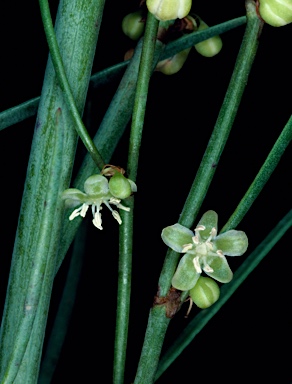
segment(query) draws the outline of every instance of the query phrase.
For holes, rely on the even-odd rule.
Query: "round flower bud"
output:
[[[111,178],[109,181],[109,189],[112,195],[117,198],[120,199],[124,199],[130,196],[132,192],[132,190],[131,185],[127,178],[124,177],[120,172],[116,172]]]
[[[193,301],[199,308],[204,309],[209,307],[217,301],[220,295],[220,289],[217,283],[212,279],[208,277],[204,277],[200,276],[196,284],[189,292],[190,296]]]
[[[222,41],[219,35],[210,38],[199,43],[194,46],[198,53],[205,57],[212,57],[216,55],[221,51],[222,47]],[[188,15],[188,19],[192,21],[197,32],[198,31],[202,31],[208,28],[210,27],[203,21],[203,20],[198,17],[198,23],[193,17],[189,16]]]
[[[145,25],[145,20],[144,20],[142,15],[142,11],[141,10],[129,14],[124,17],[122,23],[122,29],[125,35],[129,37],[129,38],[133,40],[137,40],[140,38],[144,31]]]
[[[292,0],[260,0],[259,11],[260,15],[265,22],[270,25],[276,27],[280,27],[292,22]]]
[[[107,194],[109,190],[108,181],[104,176],[97,174],[91,176],[85,181],[84,186],[84,190],[86,194],[91,195],[103,195]]]
[[[190,11],[192,4],[192,0],[146,0],[146,4],[149,11],[159,20],[164,20],[162,21],[177,19],[177,18],[181,19],[188,15]]]
[[[161,72],[166,75],[171,75],[177,73],[183,66],[187,58],[191,48],[188,48],[176,54],[172,57],[161,61],[157,64],[157,66],[155,70]]]

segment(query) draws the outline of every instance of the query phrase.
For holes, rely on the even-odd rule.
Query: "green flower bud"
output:
[[[212,57],[216,55],[221,51],[222,47],[222,41],[219,35],[218,36],[214,36],[197,44],[194,46],[198,53],[205,57]],[[202,20],[203,19],[198,18],[198,24],[195,19],[190,16],[187,17],[193,22],[193,23],[195,27],[197,27],[196,31],[202,31],[208,28],[210,27]]]
[[[116,172],[111,178],[109,181],[109,189],[112,195],[115,197],[119,199],[124,199],[130,196],[132,192],[131,184],[128,180],[128,179],[123,176],[121,172]]]
[[[177,18],[181,19],[188,15],[192,5],[192,0],[146,0],[146,4],[149,11],[159,20],[163,20],[163,21],[176,19]]]
[[[220,289],[217,283],[212,279],[208,277],[204,277],[200,276],[196,284],[189,292],[190,296],[193,301],[199,308],[204,309],[209,307],[215,303],[219,298],[220,294]]]
[[[177,73],[183,66],[187,58],[191,48],[188,48],[176,54],[172,57],[161,61],[157,64],[156,71],[158,71],[166,75],[171,75]]]
[[[129,37],[130,39],[134,40],[138,40],[142,35],[144,31],[145,25],[145,20],[144,20],[142,15],[142,11],[141,10],[129,14],[124,17],[122,23],[122,29],[125,35]]]
[[[292,22],[292,0],[260,0],[259,11],[260,15],[264,21],[268,24],[272,26],[277,27],[283,26]]]

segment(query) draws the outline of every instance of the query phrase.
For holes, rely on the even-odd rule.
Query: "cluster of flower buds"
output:
[[[84,184],[84,192],[74,188],[70,188],[64,191],[61,198],[65,201],[66,208],[80,206],[73,211],[69,217],[69,220],[72,220],[78,216],[85,217],[87,211],[90,205],[91,207],[93,218],[92,222],[98,229],[103,230],[102,221],[100,212],[103,204],[111,211],[113,216],[121,225],[122,221],[118,211],[112,209],[111,205],[115,205],[117,208],[128,211],[131,209],[121,204],[121,200],[128,198],[132,193],[137,191],[137,186],[132,180],[128,179],[123,175],[124,169],[110,165],[105,167],[100,174],[95,174],[87,178]]]
[[[177,223],[171,226],[164,228],[161,235],[164,243],[177,252],[184,253],[179,263],[176,271],[172,279],[172,286],[177,289],[183,291],[190,291],[190,298],[201,308],[205,308],[213,304],[219,297],[219,288],[216,282],[209,283],[214,279],[222,283],[227,283],[232,280],[233,274],[229,266],[225,256],[241,256],[247,250],[248,244],[248,240],[246,235],[243,231],[231,230],[217,236],[217,227],[218,217],[215,211],[210,210],[203,215],[196,228],[194,233],[189,229]],[[211,278],[207,280],[201,278],[202,271]]]

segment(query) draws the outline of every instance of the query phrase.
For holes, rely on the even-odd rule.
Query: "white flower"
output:
[[[111,212],[113,216],[121,225],[122,221],[118,211],[112,209],[111,205],[115,205],[118,208],[127,211],[131,209],[121,204],[121,199],[114,196],[110,190],[107,178],[101,175],[97,174],[89,177],[84,184],[84,192],[80,191],[79,189],[71,188],[64,191],[61,198],[64,199],[67,207],[74,207],[81,204],[78,208],[73,211],[69,217],[70,221],[79,216],[84,218],[90,205],[91,207],[93,218],[92,223],[93,221],[94,226],[101,230],[103,230],[101,214],[102,204],[106,205]],[[129,183],[131,187],[127,197],[133,192],[137,190],[135,182],[130,181]]]

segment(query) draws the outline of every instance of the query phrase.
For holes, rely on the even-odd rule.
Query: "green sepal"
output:
[[[207,275],[218,281],[222,283],[227,283],[231,281],[233,277],[233,274],[231,270],[225,257],[223,256],[215,256],[207,255],[206,257],[206,261],[209,266],[213,269],[213,272],[208,272],[204,271]]]
[[[217,250],[221,250],[222,251],[224,255],[231,256],[240,256],[246,252],[248,245],[248,239],[245,233],[246,232],[234,230],[231,230],[221,234],[213,240],[213,244],[214,244]]]
[[[65,199],[65,204],[66,208],[72,207],[70,208],[72,208],[82,203],[85,203],[87,199],[87,195],[79,190],[80,189],[70,188],[65,190],[64,190],[61,197],[64,201]]]
[[[184,245],[191,243],[192,243],[192,238],[194,235],[192,231],[178,223],[175,224],[167,227],[162,230],[161,237],[165,244],[175,251],[181,253],[183,249]]]
[[[173,287],[182,291],[186,291],[190,289],[196,285],[198,278],[199,280],[200,274],[195,270],[193,262],[194,256],[193,254],[186,253],[181,259],[179,263],[176,271],[172,279],[172,285]]]
[[[215,228],[217,232],[218,220],[218,216],[216,212],[212,210],[208,210],[210,211],[205,212],[200,220],[198,224],[198,226],[201,225],[205,226],[205,230],[201,231],[200,230],[200,235],[203,240],[207,240],[210,235],[212,229]]]
[[[190,290],[189,294],[194,303],[200,308],[203,309],[207,308],[214,304],[219,298],[220,294],[220,289],[217,283],[212,279],[208,277],[204,277],[200,276],[195,286]]]
[[[131,185],[127,178],[123,176],[121,172],[116,172],[111,178],[109,181],[109,189],[112,195],[115,197],[119,199],[124,199],[130,196],[132,192],[132,190]]]
[[[105,195],[107,194],[109,190],[108,181],[104,176],[97,174],[96,174],[87,178],[87,179],[84,184],[84,190],[86,194],[91,195]]]

